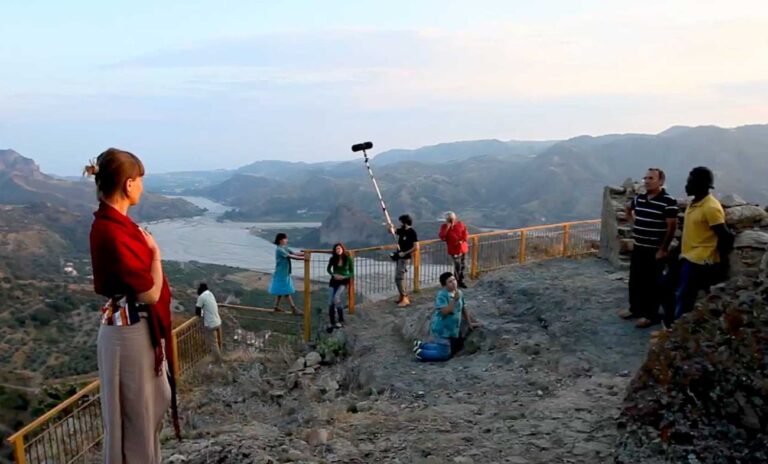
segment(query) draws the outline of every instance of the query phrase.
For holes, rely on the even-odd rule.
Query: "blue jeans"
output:
[[[451,358],[452,356],[451,344],[449,339],[437,338],[431,343],[422,343],[418,352],[419,360],[423,362],[440,361],[445,361]]]
[[[699,290],[708,290],[712,282],[713,269],[713,265],[704,265],[693,263],[685,259],[681,259],[681,264],[678,289],[675,294],[675,310],[674,319],[676,320],[693,310],[696,300]]]
[[[335,325],[338,316],[338,323],[344,323],[343,309],[344,305],[343,300],[347,294],[347,286],[343,284],[336,287],[329,287],[328,294],[328,300],[330,321],[331,325]]]

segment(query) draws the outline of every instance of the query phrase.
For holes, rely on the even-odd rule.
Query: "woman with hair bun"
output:
[[[282,232],[277,234],[274,240],[276,247],[275,257],[276,261],[275,268],[269,288],[269,293],[275,296],[274,312],[279,312],[283,311],[280,305],[282,299],[286,298],[290,306],[292,313],[297,314],[297,309],[291,296],[295,291],[291,275],[291,260],[304,260],[306,256],[301,252],[296,252],[288,247],[288,235]]]
[[[97,343],[97,354],[101,394],[102,419],[104,431],[103,460],[104,464],[161,463],[159,436],[165,412],[172,406],[174,428],[178,439],[179,431],[175,400],[175,381],[165,359],[172,359],[170,300],[170,290],[162,269],[160,250],[153,237],[127,217],[128,209],[139,203],[143,192],[144,166],[138,157],[126,151],[110,148],[85,168],[85,174],[95,178],[99,208],[95,213],[90,235],[90,243],[95,292],[109,299],[102,309],[101,322]]]

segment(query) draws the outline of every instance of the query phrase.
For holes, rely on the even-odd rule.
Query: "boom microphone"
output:
[[[363,151],[372,149],[373,145],[371,141],[367,142],[356,144],[351,147],[352,151],[355,152]]]
[[[356,144],[352,146],[352,151],[357,152],[362,151],[364,156],[364,162],[372,181],[384,215],[387,223],[392,232],[397,247],[397,251],[392,255],[392,259],[397,259],[398,253],[400,251],[397,237],[394,231],[395,230],[390,217],[377,182],[375,178],[369,162],[369,158],[366,150],[370,150],[373,146],[372,142],[367,142]]]

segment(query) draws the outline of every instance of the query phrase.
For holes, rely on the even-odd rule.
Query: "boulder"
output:
[[[626,193],[626,189],[622,186],[607,186],[607,189],[610,194],[615,195],[623,195]]]
[[[747,205],[746,201],[738,195],[734,194],[727,194],[720,199],[720,202],[724,208],[731,208],[733,207]]]
[[[337,381],[333,379],[330,375],[323,375],[317,383],[317,387],[320,388],[321,392],[324,393],[335,392],[339,389],[339,385]]]
[[[622,187],[625,189],[625,193],[631,195],[633,194],[639,190],[639,185],[634,182],[632,178],[628,178],[622,183]]]
[[[768,250],[768,232],[757,230],[747,230],[737,234],[734,245],[735,248],[755,248],[764,250]]]
[[[289,370],[289,372],[302,371],[305,367],[305,358],[303,357],[299,357],[294,363]]]
[[[768,217],[768,213],[759,207],[751,205],[742,205],[729,208],[725,211],[727,224],[737,227],[751,226],[760,223]]]
[[[308,353],[305,358],[306,363],[306,367],[313,367],[321,363],[322,359],[319,353],[313,351],[313,352]]]

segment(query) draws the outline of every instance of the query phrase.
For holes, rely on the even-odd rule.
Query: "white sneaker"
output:
[[[421,347],[423,343],[421,340],[416,340],[413,342],[413,346],[412,349],[415,354]]]
[[[339,329],[343,328],[343,324],[339,322],[338,322],[333,326],[338,329]]]

